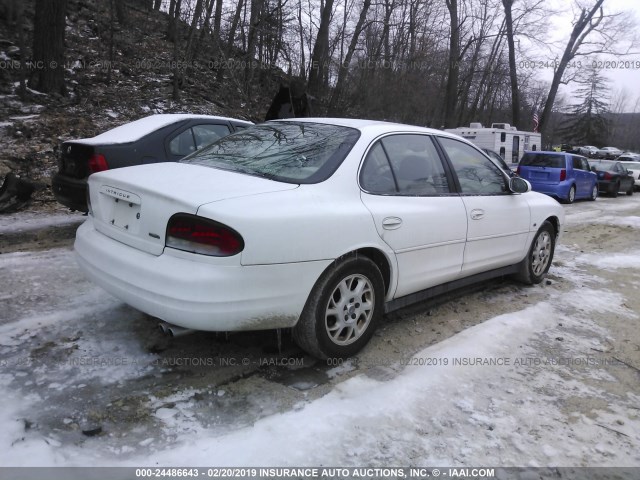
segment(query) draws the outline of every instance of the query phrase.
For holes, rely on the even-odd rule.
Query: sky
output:
[[[609,86],[611,96],[615,96],[617,92],[625,91],[628,97],[625,107],[625,111],[632,111],[636,108],[636,100],[640,98],[640,42],[636,48],[637,54],[624,56],[598,56],[598,65],[602,67],[605,75],[611,82]],[[640,41],[640,0],[604,0],[605,13],[624,12],[633,16],[636,22],[636,34]],[[567,16],[563,15],[551,20],[559,34],[553,36],[565,45],[570,33],[571,23],[567,24]],[[561,86],[559,93],[570,96],[575,86]],[[551,81],[552,71],[542,71],[540,80]],[[571,2],[564,0],[554,2],[561,8],[565,8]],[[594,57],[582,58],[582,62],[592,63],[595,59]],[[583,2],[591,5],[594,2]]]

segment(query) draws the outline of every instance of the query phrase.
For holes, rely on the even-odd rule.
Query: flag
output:
[[[535,109],[533,115],[533,132],[537,133],[538,132],[539,122],[539,118],[537,109]]]

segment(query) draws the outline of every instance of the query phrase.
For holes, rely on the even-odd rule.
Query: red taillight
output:
[[[562,169],[560,172],[560,181],[565,181],[566,179],[566,169]]]
[[[222,257],[235,255],[243,250],[244,242],[241,236],[232,229],[215,221],[188,214],[176,214],[168,221],[166,237],[166,246],[177,249],[194,253]]]
[[[521,173],[521,168],[522,167],[518,166],[516,172],[519,176]]]
[[[612,175],[608,172],[605,172],[603,178],[606,180],[610,180],[612,179]]]
[[[88,165],[89,170],[90,174],[99,172],[104,171],[109,169],[106,159],[103,154],[95,154],[90,157]]]

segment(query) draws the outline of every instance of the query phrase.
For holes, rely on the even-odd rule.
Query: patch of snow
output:
[[[611,253],[605,252],[601,254],[585,254],[578,256],[575,260],[577,263],[591,265],[605,270],[628,269],[640,269],[640,251],[634,251],[636,252],[624,253]]]
[[[78,212],[74,213],[71,212],[67,213],[49,214],[38,212],[34,212],[24,211],[0,216],[0,234],[7,233],[23,232],[41,229],[46,227],[67,225],[75,223],[81,224],[87,218]]]
[[[134,142],[159,129],[165,127],[174,123],[189,119],[203,119],[230,120],[230,118],[205,115],[179,114],[159,114],[146,117],[120,126],[103,133],[92,138],[80,139],[75,141],[90,145],[105,144],[120,144]]]

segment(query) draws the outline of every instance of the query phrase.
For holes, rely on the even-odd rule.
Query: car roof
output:
[[[418,126],[405,124],[375,120],[363,119],[307,117],[308,118],[294,118],[274,120],[266,123],[277,122],[294,122],[317,123],[355,128],[363,132],[370,131],[373,133],[378,129],[382,134],[386,131],[397,131],[423,133],[434,134],[451,138],[461,139],[462,137],[453,133],[445,132],[441,130]]]
[[[248,126],[254,124],[251,122],[225,117],[207,115],[185,114],[154,114],[119,126],[91,138],[78,139],[73,141],[91,145],[104,144],[121,144],[134,142],[159,129],[185,120],[197,119],[226,121],[243,123]]]

